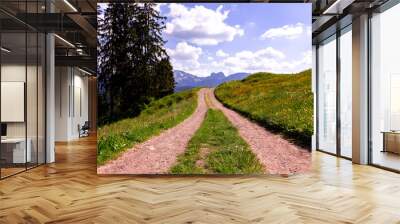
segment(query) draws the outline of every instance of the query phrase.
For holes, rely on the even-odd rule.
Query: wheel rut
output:
[[[307,150],[296,145],[283,138],[281,135],[272,133],[264,128],[242,116],[233,110],[227,108],[218,101],[215,97],[213,89],[206,89],[207,98],[215,108],[221,110],[228,119],[238,130],[240,135],[250,146],[252,150],[266,169],[266,172],[272,174],[284,174],[303,173],[309,171],[311,167],[311,153],[307,151]]]
[[[242,116],[236,112],[227,108],[216,99],[214,93],[213,89],[201,89],[198,93],[198,104],[194,113],[188,118],[181,123],[142,143],[137,144],[133,148],[128,150],[116,159],[104,165],[97,168],[98,174],[167,174],[169,170],[177,161],[177,156],[185,152],[188,143],[198,129],[201,125],[209,108],[221,110],[228,119],[238,130],[239,134],[248,144],[259,160],[265,167],[266,173],[273,174],[284,174],[303,173],[309,171],[311,164],[311,153],[285,139],[280,135],[271,132]]]
[[[175,163],[178,155],[184,152],[189,141],[200,126],[205,117],[206,112],[208,108],[205,101],[205,97],[206,89],[201,89],[198,93],[198,104],[194,113],[188,118],[178,125],[163,132],[159,135],[152,138],[142,143],[137,144],[133,148],[128,150],[116,159],[102,166],[97,169],[98,174],[163,174],[168,173],[169,168]]]

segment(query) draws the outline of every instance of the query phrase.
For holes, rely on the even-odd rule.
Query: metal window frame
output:
[[[338,124],[337,123],[337,104],[336,107],[336,153],[333,153],[326,150],[320,148],[319,139],[320,134],[319,119],[319,96],[321,88],[320,87],[320,82],[319,78],[320,74],[319,70],[320,66],[319,61],[319,49],[321,44],[325,42],[335,41],[336,43],[336,54],[337,54],[338,43],[336,42],[338,41],[337,32],[319,41],[316,48],[316,56],[317,54],[316,61],[316,81],[316,99],[316,113],[317,121],[316,119],[317,124],[316,135],[316,151],[318,151],[332,155],[337,156],[338,148],[337,139],[338,141],[337,128]],[[338,102],[338,94],[337,90],[338,86],[337,77],[338,74],[337,69],[337,58],[338,56],[336,55],[336,84],[335,82],[336,88],[336,105]],[[333,40],[328,40],[331,39]]]
[[[340,55],[341,35],[341,31],[337,26],[336,35],[336,153],[340,158],[341,156],[341,107],[340,109],[341,101],[341,91],[340,87],[341,81],[341,67],[340,63],[341,59]]]
[[[368,145],[368,159],[367,164],[371,166],[396,173],[400,173],[400,170],[399,170],[373,163],[373,153],[372,130],[372,94],[373,92],[372,85],[372,26],[371,21],[373,17],[373,13],[382,13],[400,3],[400,0],[389,0],[380,6],[366,11],[368,14],[367,47],[368,45],[367,64],[368,67],[367,71],[368,93],[367,98],[368,106],[367,104],[368,109],[367,113],[368,118],[368,122],[367,126],[368,130],[368,139],[367,137]],[[340,118],[336,118],[337,126],[340,130],[337,130],[336,144],[337,148],[336,153],[332,153],[319,148],[319,90],[320,92],[319,84],[319,52],[318,50],[320,43],[326,40],[336,34],[333,34],[319,41],[316,45],[316,113],[316,150],[325,153],[338,157],[350,160],[353,159],[342,155],[341,154],[341,149],[338,143],[338,136],[340,144],[340,135],[338,135],[341,131],[340,123]],[[340,108],[340,93],[341,92],[336,92],[337,102],[337,112],[336,116],[341,115],[338,112],[338,104]],[[340,44],[339,38],[343,34],[337,35],[337,30],[335,39],[337,42],[337,49]],[[336,52],[340,62],[340,50]],[[337,69],[337,73],[340,79],[340,70]],[[345,30],[348,25],[340,29],[340,31]],[[340,80],[337,79],[337,85],[340,84]],[[340,86],[337,90],[341,91],[340,90]]]
[[[342,155],[341,144],[341,110],[340,106],[341,102],[341,91],[340,87],[341,81],[341,66],[340,61],[341,63],[340,50],[340,39],[342,35],[348,32],[347,28],[353,24],[351,23],[341,28],[337,22],[336,25],[336,32],[329,36],[323,39],[316,44],[316,105],[316,151],[322,152],[331,155],[348,160],[352,161],[352,158]],[[336,152],[334,153],[324,150],[319,147],[319,115],[319,95],[320,91],[319,72],[319,51],[318,51],[320,44],[326,41],[330,38],[332,38],[332,36],[336,36],[330,41],[336,41],[336,62],[335,60],[336,66],[336,84],[335,82],[336,88]]]
[[[342,155],[342,142],[341,135],[342,131],[341,106],[342,99],[341,98],[341,83],[342,79],[341,54],[340,48],[341,42],[341,38],[344,34],[348,32],[352,32],[352,23],[351,23],[341,28],[339,27],[338,26],[337,35],[337,87],[337,128],[337,155],[341,158],[347,159],[348,160],[352,160],[352,158],[347,156]]]

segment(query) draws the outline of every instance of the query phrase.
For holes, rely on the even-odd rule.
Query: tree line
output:
[[[164,46],[166,42],[162,36],[162,32],[165,28],[165,23],[166,17],[161,16],[155,8],[153,3],[110,3],[103,13],[98,7],[98,67],[97,71],[98,77],[98,109],[99,125],[109,123],[124,118],[137,116],[140,112],[150,101],[164,96],[173,93],[175,85],[173,74],[173,70]]]

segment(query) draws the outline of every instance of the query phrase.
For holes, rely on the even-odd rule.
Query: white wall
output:
[[[24,65],[14,64],[3,64],[1,67],[1,81],[4,82],[14,81],[21,82],[25,82],[26,68],[25,63]],[[12,123],[7,123],[8,135],[10,137],[25,137],[25,123],[23,122],[10,122]],[[1,108],[1,110],[7,110],[7,108]],[[24,108],[21,109],[24,110]]]
[[[1,111],[1,122],[24,122],[25,120],[24,116],[25,100],[25,82],[7,82],[1,81],[1,108],[3,108]],[[36,108],[36,105],[33,106]]]
[[[55,141],[70,141],[79,138],[78,125],[83,125],[85,121],[88,121],[88,78],[84,76],[84,73],[80,72],[77,68],[67,67],[56,67],[56,75],[55,108],[56,124]]]
[[[22,113],[23,118],[21,122],[5,122],[7,125],[7,137],[12,138],[24,138],[26,135],[31,145],[29,146],[32,150],[32,161],[35,162],[38,157],[40,163],[44,163],[44,150],[45,145],[44,138],[45,133],[44,128],[45,123],[44,116],[44,84],[43,80],[44,76],[41,66],[37,67],[31,65],[25,66],[25,64],[11,63],[7,64],[5,63],[1,65],[2,82],[21,82],[26,83],[26,108],[25,105],[25,99],[22,106],[18,108],[6,107],[2,107],[1,109],[3,113]],[[24,89],[19,90],[19,94],[24,94]],[[26,111],[27,119],[25,122],[24,115]],[[8,98],[7,95],[2,95],[2,98]],[[2,89],[2,94],[8,94],[4,93],[4,89]],[[8,110],[17,110],[15,111],[6,111]],[[27,81],[25,80],[27,76]]]
[[[88,122],[88,78],[81,75],[84,75],[79,70],[75,69],[74,72],[75,73],[74,78],[74,96],[73,95],[75,102],[74,110],[75,110],[74,116],[72,120],[72,135],[76,137],[79,137],[78,129],[77,128],[78,124],[83,125],[87,120]],[[78,102],[81,101],[80,103]]]
[[[65,67],[56,67],[55,70],[55,114],[55,141],[68,141],[69,126],[68,122],[69,112],[69,98],[68,94],[69,90],[70,80],[69,68]]]
[[[31,80],[30,77],[31,73],[36,75],[36,67],[32,66],[27,66],[19,64],[3,64],[1,67],[1,82],[22,82],[26,83],[25,77],[26,75],[26,71],[28,72],[29,86],[36,86],[36,80]],[[31,130],[35,130],[36,135],[36,123],[37,117],[36,113],[31,112],[36,110],[37,105],[36,98],[36,88],[27,88],[27,104],[32,108],[28,109],[27,107],[28,131],[28,138]],[[25,122],[7,122],[7,133],[9,137],[25,137]],[[7,110],[9,108],[0,108],[3,110]],[[24,110],[24,108],[21,109]]]

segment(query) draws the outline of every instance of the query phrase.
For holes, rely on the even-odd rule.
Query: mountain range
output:
[[[183,71],[178,70],[174,70],[174,78],[176,83],[175,92],[178,92],[183,90],[192,88],[197,87],[215,87],[221,84],[222,83],[234,80],[241,80],[245,78],[251,74],[249,73],[235,73],[227,76],[222,72],[211,73],[209,76],[205,77],[199,77]]]

